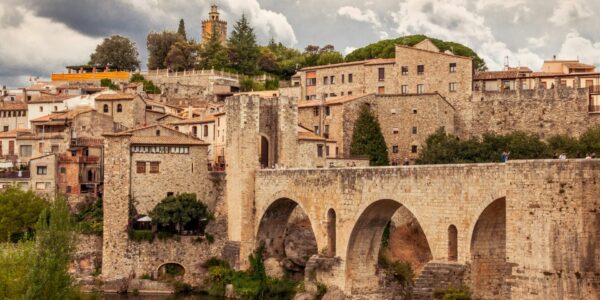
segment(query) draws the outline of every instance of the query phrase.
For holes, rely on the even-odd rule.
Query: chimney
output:
[[[553,60],[556,60],[556,55],[553,55]]]

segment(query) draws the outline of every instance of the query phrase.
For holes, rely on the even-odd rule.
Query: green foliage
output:
[[[324,65],[340,63],[344,62],[344,58],[342,54],[340,52],[334,51],[330,51],[319,54],[318,58],[316,62],[317,65]]]
[[[196,199],[196,194],[183,193],[176,196],[169,196],[162,200],[149,214],[152,219],[153,224],[158,225],[159,231],[170,233],[180,233],[182,229],[189,228],[196,229],[203,233],[206,225],[213,217],[206,205]]]
[[[253,80],[249,78],[245,78],[247,79],[241,79],[240,82],[240,89],[242,92],[259,91],[264,91],[265,89],[265,85],[259,82]]]
[[[244,13],[241,18],[241,19],[237,21],[231,34],[228,43],[230,66],[238,70],[243,74],[252,75],[257,74],[258,70],[258,64],[260,56],[260,51],[256,42],[256,37],[253,29],[250,25]]]
[[[201,47],[199,55],[198,67],[202,69],[222,69],[227,66],[229,62],[227,49],[221,44],[221,40],[220,33],[213,27],[213,32],[209,40],[206,44]]]
[[[27,275],[30,260],[35,254],[35,241],[24,241],[17,243],[0,243],[0,271],[0,299],[18,299],[22,298],[24,291],[27,289],[28,283],[25,279]]]
[[[115,84],[113,83],[111,79],[105,78],[103,80],[102,78],[100,83],[102,87],[107,87],[112,90],[119,90],[119,87]]]
[[[169,70],[177,71],[181,71],[194,68],[198,51],[198,47],[195,43],[186,41],[187,40],[182,40],[174,43],[170,48],[165,58],[165,62],[164,63]]]
[[[137,230],[131,229],[129,232],[129,239],[133,241],[141,242],[144,241],[153,242],[155,237],[153,232],[150,230]]]
[[[124,36],[114,35],[108,38],[105,38],[101,44],[97,46],[95,52],[91,56],[90,65],[107,66],[121,70],[135,70],[139,68],[140,64],[138,57],[138,51],[134,42]]]
[[[360,110],[359,115],[355,123],[350,150],[351,155],[364,155],[369,157],[371,166],[382,166],[389,165],[388,153],[386,143],[380,128],[379,122],[370,110],[368,106],[364,105]]]
[[[25,298],[30,299],[75,299],[75,293],[72,279],[68,271],[74,249],[74,238],[75,240],[74,227],[70,215],[69,208],[64,198],[57,198],[49,209],[43,211],[36,226],[36,242],[35,253],[31,259],[28,273],[26,277],[27,287],[25,294]]]
[[[391,221],[389,221],[384,229],[382,236],[381,244],[380,249],[387,249],[389,245],[390,232],[391,228]]]
[[[175,32],[164,31],[162,32],[152,32],[148,34],[147,38],[148,60],[148,69],[163,69],[167,68],[166,59],[170,51],[172,46],[179,42],[185,42],[181,35]]]
[[[378,263],[379,267],[383,269],[389,275],[393,276],[399,283],[404,284],[412,284],[415,276],[410,263],[401,261],[392,261],[387,258],[382,252],[379,253]]]
[[[487,68],[485,62],[470,48],[458,43],[444,41],[437,39],[428,37],[424,35],[411,35],[394,39],[389,39],[380,41],[355,50],[346,56],[346,62],[377,58],[395,58],[395,45],[398,44],[408,46],[413,46],[426,39],[430,39],[442,52],[449,50],[456,55],[464,56],[473,58],[474,68],[477,70],[486,70]]]
[[[318,300],[322,299],[327,292],[327,286],[324,284],[320,282],[317,282],[317,288],[316,299]]]
[[[210,244],[214,243],[214,236],[208,233],[205,233],[205,237],[208,243]]]
[[[177,264],[168,264],[164,266],[165,272],[165,274],[175,277],[184,275],[184,268]]]
[[[472,300],[470,292],[467,287],[463,287],[457,288],[450,287],[450,288],[443,290],[438,290],[434,291],[434,295],[435,299],[452,300]]]
[[[154,278],[152,274],[148,274],[147,273],[143,274],[140,278],[140,279],[149,280],[154,280]]]
[[[537,135],[519,131],[504,135],[490,133],[484,134],[481,139],[477,138],[461,141],[453,135],[448,134],[441,128],[428,137],[417,161],[418,164],[441,164],[498,162],[503,151],[510,151],[510,159],[546,159],[555,157],[559,154],[564,153],[571,157],[577,157],[582,158],[585,154],[600,152],[600,126],[588,130],[578,139],[564,135],[556,135],[548,138],[546,142],[542,141]]]
[[[229,269],[230,267],[229,263],[226,261],[215,257],[211,257],[205,262],[204,262],[202,266],[207,269],[218,266],[223,267]]]
[[[267,80],[265,83],[265,90],[275,90],[279,89],[279,80],[277,79],[273,79],[275,80]]]
[[[41,198],[31,191],[23,191],[16,187],[12,187],[5,190],[0,193],[0,242],[5,242],[11,240],[15,241],[21,238],[24,234],[33,232],[36,223],[41,212],[49,206],[45,199]]]
[[[103,216],[102,199],[98,199],[94,202],[88,203],[78,214],[74,215],[74,220],[79,228],[79,232],[83,234],[92,235],[96,235],[101,236],[103,232]]]
[[[142,82],[143,84],[143,89],[146,93],[155,94],[160,94],[161,92],[160,88],[156,87],[152,81],[150,80],[146,80],[143,75],[139,74],[140,73],[136,73],[131,76],[130,81],[131,82],[133,83],[138,82]]]
[[[178,27],[177,33],[184,39],[182,40],[187,40],[187,38],[185,26],[184,19],[180,19],[180,21]]]

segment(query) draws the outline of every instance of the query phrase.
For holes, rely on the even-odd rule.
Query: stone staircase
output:
[[[421,300],[434,299],[433,295],[436,290],[441,290],[446,289],[449,287],[458,287],[462,285],[466,269],[464,265],[455,262],[437,261],[432,261],[425,265],[421,273],[415,281],[413,289],[413,300]]]

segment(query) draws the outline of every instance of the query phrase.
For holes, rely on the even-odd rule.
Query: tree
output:
[[[197,52],[197,45],[191,42],[183,41],[179,41],[172,45],[165,59],[165,65],[171,70],[177,71],[181,71],[193,68],[195,64]]]
[[[138,58],[138,51],[134,42],[125,37],[117,35],[114,35],[108,38],[105,38],[101,44],[97,46],[95,52],[91,56],[90,65],[107,66],[122,70],[136,70],[140,65]]]
[[[19,188],[11,187],[0,193],[0,242],[4,242],[8,241],[12,238],[13,240],[20,238],[24,233],[33,232],[36,223],[41,212],[48,207],[46,200],[41,198],[31,191],[23,191]]]
[[[259,66],[261,70],[270,73],[276,73],[278,70],[277,58],[273,52],[270,47],[260,47],[260,55]]]
[[[170,232],[175,232],[179,233],[182,229],[189,227],[203,231],[205,226],[212,217],[206,205],[196,199],[196,194],[184,193],[176,196],[170,196],[163,199],[149,214],[152,219],[152,223],[159,226],[159,230]]]
[[[142,74],[136,73],[131,76],[130,81],[130,82],[134,83],[137,82],[141,82],[143,85],[143,90],[147,93],[155,94],[159,94],[161,93],[160,88],[156,87],[154,84],[151,80],[146,80]]]
[[[256,41],[256,36],[245,15],[243,14],[240,20],[237,21],[235,25],[228,42],[230,65],[235,69],[244,74],[251,75],[256,74],[258,70],[258,65],[260,54]]]
[[[228,63],[228,58],[227,49],[221,44],[220,37],[220,33],[214,28],[209,40],[206,44],[202,46],[199,56],[200,58],[198,64],[200,68],[205,69],[220,69],[225,67]]]
[[[178,42],[184,42],[183,38],[178,33],[172,32],[165,31],[158,33],[154,32],[149,33],[147,37],[148,61],[148,69],[163,69],[167,67],[166,62],[166,58],[170,51],[172,46]]]
[[[317,61],[317,65],[324,65],[331,64],[340,63],[344,62],[344,58],[342,54],[336,51],[326,51],[328,52],[323,52],[319,54]]]
[[[184,39],[182,40],[187,40],[186,31],[185,26],[184,19],[180,19],[180,20],[177,33]]]
[[[74,243],[75,237],[73,224],[70,215],[70,210],[64,198],[57,198],[49,209],[44,210],[40,216],[36,229],[35,255],[32,259],[26,279],[28,285],[25,294],[25,299],[75,299],[73,287],[73,281],[68,271],[74,249]]]
[[[382,166],[389,165],[389,161],[387,147],[378,121],[371,111],[368,105],[363,105],[360,110],[359,115],[355,123],[350,148],[351,155],[364,155],[369,157],[370,165],[375,166]]]

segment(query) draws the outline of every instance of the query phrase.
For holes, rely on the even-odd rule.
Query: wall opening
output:
[[[336,256],[336,214],[334,209],[329,209],[327,215],[327,231],[328,241],[327,250],[328,256],[332,257]]]
[[[162,265],[161,265],[158,270],[158,274],[157,278],[161,281],[165,281],[180,280],[182,279],[185,273],[185,269],[181,264],[175,263],[167,263]]]
[[[260,159],[259,157],[260,164],[262,168],[266,168],[270,167],[269,156],[269,142],[266,137],[262,136],[261,135],[260,142]]]
[[[294,278],[299,280],[304,278],[304,271],[307,262],[310,257],[318,253],[317,245],[310,220],[301,207],[295,201],[285,198],[277,200],[270,205],[262,217],[258,229],[256,241],[256,247],[264,245],[264,253],[265,263],[282,266],[281,272],[290,274]],[[270,263],[276,261],[277,264]]]
[[[366,294],[378,292],[380,288],[372,283],[380,281],[378,275],[381,266],[381,260],[393,263],[398,262],[410,264],[413,271],[431,259],[432,255],[425,235],[415,216],[403,205],[393,200],[380,200],[373,203],[364,210],[354,226],[351,234],[347,251],[347,263],[346,272],[352,294]],[[390,229],[393,225],[396,229],[395,233]],[[399,220],[397,225],[391,220]],[[396,234],[395,240],[391,237]]]
[[[458,250],[457,233],[457,229],[455,225],[450,225],[448,229],[448,260],[451,261],[457,261],[458,257]]]
[[[500,198],[491,203],[482,213],[479,217],[475,225],[471,242],[471,259],[472,263],[471,267],[472,289],[475,297],[485,299],[505,299],[507,295],[507,287],[506,280],[510,273],[510,268],[506,260],[506,203],[505,198]]]

